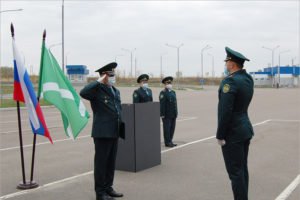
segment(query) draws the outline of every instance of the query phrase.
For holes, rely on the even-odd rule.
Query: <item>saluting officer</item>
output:
[[[134,91],[133,96],[133,103],[140,103],[153,102],[152,91],[149,87],[148,83],[149,79],[149,76],[147,74],[143,74],[138,77],[137,82],[138,83],[140,84],[140,87]]]
[[[163,79],[162,81],[163,85],[164,83],[165,89],[160,92],[160,98],[159,96],[160,102],[160,113],[163,123],[164,140],[166,148],[167,147],[173,147],[178,145],[173,143],[173,139],[176,125],[176,119],[178,115],[177,103],[176,94],[174,90],[172,90],[172,85],[173,77],[170,76]]]
[[[226,64],[226,70],[230,74],[222,80],[219,90],[218,119],[218,127],[216,137],[218,139],[218,143],[222,146],[222,151],[225,163],[226,169],[230,178],[234,197],[234,200],[248,200],[248,186],[249,182],[247,160],[250,141],[254,134],[252,125],[248,116],[248,108],[253,96],[254,88],[253,79],[243,68],[244,62],[250,60],[240,53],[226,47],[227,56],[225,60]]]
[[[80,93],[81,97],[90,101],[93,114],[92,136],[94,141],[95,146],[94,169],[94,173],[95,189],[97,200],[113,200],[113,197],[121,197],[124,195],[116,192],[113,188],[114,174],[118,143],[118,139],[120,135],[121,113],[121,102],[119,90],[113,86],[115,83],[115,75],[114,70],[117,66],[117,63],[110,63],[95,71],[100,73],[100,78],[96,81],[89,84],[82,89]]]

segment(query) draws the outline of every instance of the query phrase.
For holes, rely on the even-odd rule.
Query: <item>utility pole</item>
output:
[[[289,52],[289,50],[285,50],[287,51],[283,51],[279,52],[278,58],[279,60],[278,60],[277,75],[278,75],[277,86],[279,89],[280,85],[280,61],[281,54]]]
[[[201,78],[200,85],[201,83],[201,87],[202,89],[204,85],[204,81],[203,68],[203,53],[204,51],[209,49],[212,48],[211,46],[207,45],[205,47],[201,49]]]
[[[64,74],[65,72],[64,57],[64,0],[62,0],[62,70]]]
[[[133,72],[133,52],[137,49],[135,48],[131,50],[123,48],[122,49],[122,50],[127,52],[130,53],[131,68],[130,73],[130,78],[132,78]]]
[[[179,89],[179,84],[180,80],[179,82],[180,76],[180,72],[179,67],[180,69],[180,63],[179,65],[180,61],[180,54],[179,56],[180,52],[180,48],[184,45],[183,43],[178,46],[172,45],[171,45],[167,43],[166,46],[177,49],[177,89]]]
[[[265,46],[261,47],[272,52],[272,59],[271,74],[271,84],[273,88],[275,84],[274,80],[275,82],[273,70],[274,66],[274,51],[281,46],[277,45],[277,46],[273,48],[263,47]]]

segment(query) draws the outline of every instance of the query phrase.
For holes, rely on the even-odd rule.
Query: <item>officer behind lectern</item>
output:
[[[149,76],[147,74],[143,74],[138,77],[137,82],[138,83],[140,84],[140,87],[134,91],[133,96],[133,103],[140,103],[153,102],[152,91],[149,87],[148,83],[149,79]]]

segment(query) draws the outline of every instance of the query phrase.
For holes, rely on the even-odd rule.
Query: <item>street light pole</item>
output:
[[[208,53],[208,56],[212,57],[212,78],[214,78],[214,56],[212,54]]]
[[[209,49],[212,48],[211,46],[207,45],[205,47],[201,49],[201,79],[200,84],[202,89],[204,85],[203,67],[203,53],[204,51]]]
[[[67,71],[68,60],[68,56],[70,52],[67,52],[65,57],[66,63],[66,73]],[[70,75],[68,77],[70,80]],[[69,73],[67,73],[67,74],[68,74]]]
[[[160,77],[162,81],[163,75],[163,56],[167,54],[168,53],[162,53],[160,56]]]
[[[137,78],[137,57],[135,57],[135,78]]]
[[[65,72],[64,57],[64,0],[62,0],[62,70],[64,74]]]
[[[168,44],[167,42],[166,45],[166,46],[177,49],[177,89],[179,89],[179,85],[180,73],[180,69],[179,71],[180,67],[180,48],[184,45],[183,43],[178,46]]]
[[[160,77],[162,80],[162,55],[160,55]]]
[[[280,87],[280,58],[281,54],[289,52],[291,50],[287,50],[279,52],[278,59],[278,65],[277,70],[278,80],[277,84],[278,82],[278,87]]]
[[[133,66],[133,51],[134,51],[137,49],[135,48],[131,50],[123,48],[122,49],[122,50],[130,53],[131,65],[130,77],[132,78]]]
[[[68,56],[70,52],[67,52],[66,55],[66,67],[68,64]]]
[[[293,74],[293,84],[295,87],[294,83],[295,84],[296,75],[295,70],[294,59],[295,61],[296,57],[293,57],[292,60]]]
[[[52,48],[63,44],[61,43],[57,43],[55,44],[49,45],[48,49],[50,50],[48,51],[51,51],[51,47]]]
[[[277,45],[277,46],[273,48],[263,47],[265,46],[261,47],[272,52],[272,59],[271,74],[271,80],[272,78],[271,83],[273,88],[274,87],[274,83],[275,79],[274,80],[273,74],[274,60],[274,51],[281,46]]]
[[[292,57],[291,61],[291,65],[294,66],[294,60],[298,57]]]

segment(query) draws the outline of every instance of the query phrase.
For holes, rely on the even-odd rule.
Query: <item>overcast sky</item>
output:
[[[176,1],[172,2],[162,1],[82,1],[67,1],[65,3],[65,55],[67,55],[67,64],[80,64],[87,65],[91,72],[107,63],[113,61],[116,55],[124,55],[117,58],[120,70],[130,71],[130,54],[121,50],[121,48],[136,49],[134,55],[137,59],[137,66],[139,73],[151,73],[157,76],[160,72],[160,54],[167,53],[163,58],[163,74],[168,75],[175,75],[177,68],[177,50],[164,45],[167,43],[175,45],[185,44],[180,50],[180,69],[184,76],[195,76],[201,74],[201,49],[209,44],[212,48],[204,52],[204,73],[211,75],[212,67],[212,59],[207,53],[213,54],[216,75],[220,76],[223,71],[225,54],[224,47],[227,46],[242,53],[252,61],[245,64],[246,71],[255,71],[267,66],[271,61],[271,52],[262,48],[264,46],[271,48],[280,45],[280,49],[275,52],[274,65],[278,64],[278,52],[288,50],[290,51],[281,55],[281,65],[291,65],[292,59],[295,58],[294,63],[299,63],[299,1],[213,1]],[[9,24],[13,21],[15,28],[15,37],[19,50],[23,53],[27,67],[32,66],[36,74],[39,70],[40,54],[43,30],[47,29],[47,37],[46,42],[48,46],[61,42],[61,1],[27,1],[1,0],[1,10],[24,8],[22,12],[7,12],[1,14],[1,66],[12,66],[12,50]],[[61,45],[51,48],[55,56],[61,64]]]

